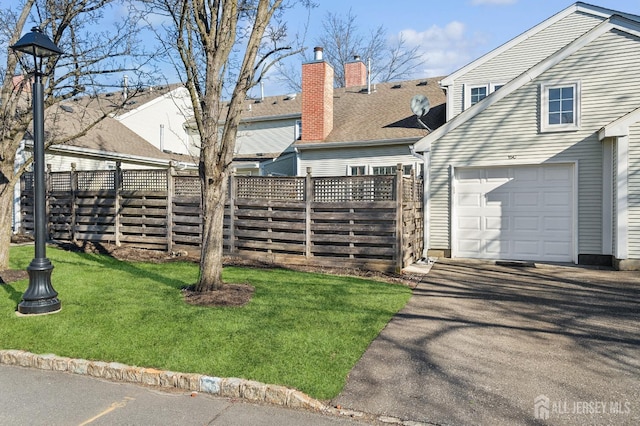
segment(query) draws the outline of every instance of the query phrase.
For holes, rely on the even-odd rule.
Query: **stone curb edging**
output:
[[[21,350],[0,350],[0,364],[79,374],[111,381],[179,389],[187,391],[206,393],[215,396],[242,399],[252,402],[258,402],[298,409],[305,409],[340,416],[355,418],[373,417],[383,423],[407,426],[422,425],[423,423],[402,420],[387,416],[374,417],[358,411],[329,406],[297,390],[278,385],[265,384],[260,382],[236,378],[220,378],[200,374],[182,373],[127,365],[115,362],[92,361],[58,356],[54,354],[36,354]]]
[[[299,391],[282,386],[265,384],[260,382],[236,378],[220,378],[197,374],[183,373],[132,366],[114,362],[91,361],[57,356],[53,354],[46,354],[42,355],[20,350],[0,350],[0,364],[12,365],[47,370],[67,372],[115,381],[200,392],[222,397],[245,399],[254,402],[262,402],[294,408],[299,408],[330,412],[333,409]]]

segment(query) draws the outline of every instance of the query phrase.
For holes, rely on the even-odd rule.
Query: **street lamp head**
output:
[[[64,52],[46,35],[42,31],[39,27],[33,27],[30,32],[22,36],[15,44],[9,47],[14,51],[29,54],[37,58],[42,58],[60,55]]]

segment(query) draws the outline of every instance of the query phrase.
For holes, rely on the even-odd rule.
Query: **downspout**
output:
[[[422,154],[420,154],[415,151],[415,145],[410,145],[411,154],[421,160],[422,160],[424,169],[423,184],[424,221],[423,230],[423,242],[424,240],[422,256],[423,259],[428,259],[428,250],[430,246],[430,154],[431,146],[430,142]]]

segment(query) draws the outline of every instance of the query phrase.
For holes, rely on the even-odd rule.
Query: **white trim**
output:
[[[602,147],[603,151],[603,167],[602,172],[603,176],[602,183],[602,254],[609,255],[613,255],[613,166],[613,143],[615,143],[611,138],[603,141]]]
[[[365,171],[364,175],[369,175],[370,173],[370,166],[366,164],[363,164],[355,163],[353,164],[347,164],[346,167],[346,176],[362,176],[360,175],[354,175],[350,172],[352,172],[352,168],[355,168],[364,167]]]
[[[481,101],[487,97],[490,93],[490,89],[489,84],[485,83],[475,84],[471,84],[467,83],[463,85],[463,109],[465,110],[476,104],[471,105],[471,93],[472,89],[476,89],[485,88],[485,97],[475,103],[477,103]]]
[[[565,81],[551,81],[540,83],[539,87],[540,105],[539,103],[540,125],[540,132],[543,133],[569,131],[575,131],[580,129],[581,123],[581,81],[563,82]],[[573,88],[573,122],[564,124],[549,124],[549,91],[552,89],[563,89],[569,87]]]
[[[614,256],[618,259],[626,259],[628,256],[628,161],[629,137],[626,135],[617,137],[617,170],[616,181],[617,189],[615,221],[616,221],[616,244]]]
[[[410,137],[399,139],[372,140],[368,141],[341,141],[333,142],[329,141],[321,142],[307,143],[298,141],[294,142],[295,148],[301,151],[309,149],[326,149],[348,147],[357,147],[355,148],[371,146],[394,145],[410,145],[418,142],[422,139],[418,136],[414,137]]]

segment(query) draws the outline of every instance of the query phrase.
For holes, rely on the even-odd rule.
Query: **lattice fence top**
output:
[[[122,170],[122,190],[131,191],[139,190],[148,191],[166,191],[168,187],[167,171],[163,170]]]
[[[69,191],[72,189],[71,178],[71,172],[54,172],[49,174],[50,184],[50,189],[53,191]]]
[[[314,186],[314,202],[325,202],[372,201],[391,201],[395,199],[395,176],[392,175],[388,176],[364,176],[325,178],[313,178]]]
[[[77,172],[78,186],[78,190],[115,190],[115,171],[81,171]]]
[[[409,178],[404,177],[403,186],[403,201],[414,201],[421,202],[423,199],[423,180],[419,179]]]
[[[202,188],[200,178],[197,176],[181,176],[174,179],[174,192],[176,196],[200,196]]]
[[[33,190],[34,188],[34,176],[33,172],[26,172],[22,174],[21,178],[23,182],[23,186],[25,190]]]
[[[236,196],[239,198],[250,198],[280,200],[289,200],[304,201],[305,179],[298,177],[237,177]]]

